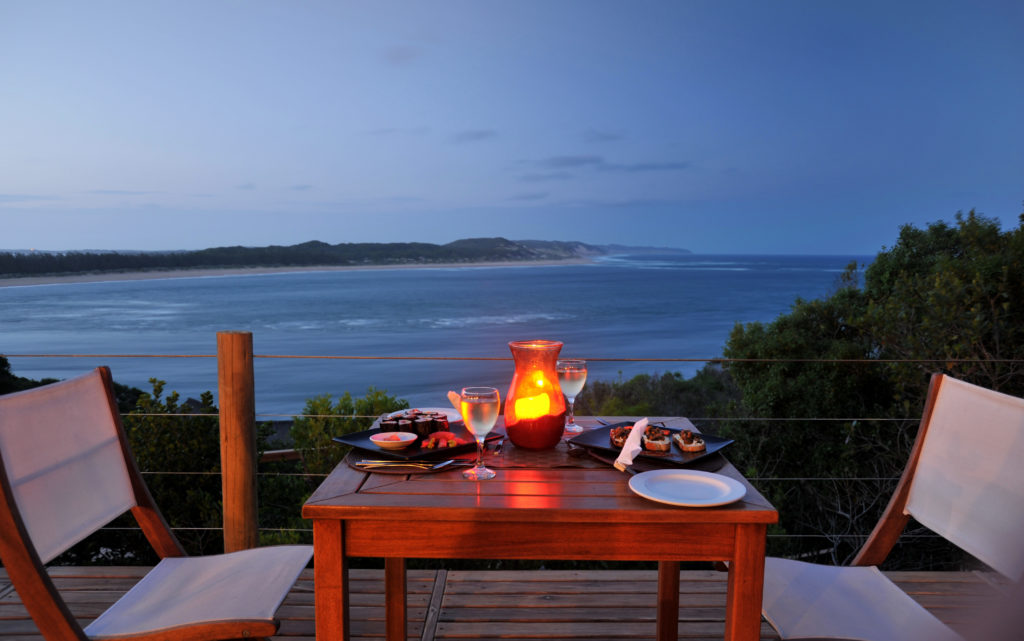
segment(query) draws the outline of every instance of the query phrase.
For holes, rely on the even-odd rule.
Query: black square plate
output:
[[[364,450],[376,458],[400,460],[414,460],[448,458],[456,454],[475,451],[476,447],[474,438],[462,423],[449,425],[449,431],[466,442],[452,447],[442,447],[430,449],[423,448],[417,443],[405,448],[394,450],[386,450],[379,447],[370,440],[370,435],[382,433],[380,429],[371,429],[335,437],[331,440]],[[485,440],[490,441],[503,437],[501,433],[492,431]]]
[[[648,461],[663,461],[667,463],[678,465],[686,465],[705,458],[721,450],[734,442],[734,440],[715,436],[704,433],[699,433],[700,437],[704,439],[706,446],[705,450],[698,452],[687,452],[680,450],[673,440],[670,452],[661,453],[649,452],[643,449],[639,456]],[[571,444],[611,454],[613,458],[618,456],[622,448],[612,446],[610,442],[610,432],[614,427],[634,425],[632,422],[622,422],[587,430],[569,440]],[[666,431],[670,432],[670,437],[683,430],[665,427]]]

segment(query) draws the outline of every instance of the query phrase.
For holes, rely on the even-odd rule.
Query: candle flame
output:
[[[535,418],[546,415],[550,411],[551,405],[551,401],[549,395],[545,393],[539,395],[528,397],[519,398],[515,400],[515,415],[519,418]]]

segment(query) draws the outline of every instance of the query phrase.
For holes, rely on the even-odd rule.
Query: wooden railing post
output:
[[[217,347],[223,511],[224,549],[229,552],[257,547],[256,441],[254,387],[253,345],[251,332],[217,332]]]

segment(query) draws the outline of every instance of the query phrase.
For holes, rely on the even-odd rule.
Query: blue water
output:
[[[564,341],[562,356],[588,358],[664,358],[705,359],[718,357],[736,322],[769,321],[788,311],[795,298],[815,299],[836,290],[838,277],[850,261],[867,262],[869,257],[781,256],[622,255],[582,265],[437,268],[321,272],[8,287],[0,289],[0,354],[216,354],[216,331],[251,330],[256,355],[413,356],[468,356],[509,358],[508,340],[543,338]],[[492,385],[505,390],[512,373],[511,361],[302,360],[257,358],[255,363],[257,414],[299,414],[306,399],[319,394],[364,393],[372,386],[419,405],[445,405],[445,391],[468,385]],[[117,381],[148,390],[151,376],[167,381],[167,389],[192,397],[217,388],[215,359],[91,358],[10,358],[13,371],[19,376],[64,378],[101,364],[110,366]],[[591,362],[589,378],[608,380],[670,370],[692,376],[704,363]]]

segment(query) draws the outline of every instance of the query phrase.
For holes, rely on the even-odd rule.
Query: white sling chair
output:
[[[46,641],[80,641],[106,639],[193,641],[272,636],[277,630],[276,610],[313,554],[310,546],[276,546],[202,557],[187,557],[155,505],[130,453],[113,395],[110,370],[101,367],[81,377],[0,397],[0,555],[10,579]],[[130,509],[161,561],[122,598],[83,629],[71,613],[43,566],[96,530]]]
[[[885,560],[911,517],[1016,583],[1024,573],[1024,399],[1008,396],[943,375],[933,375],[918,436],[900,482],[878,525],[849,567],[835,567],[775,558],[767,559],[763,607],[765,617],[785,639],[852,639],[868,641],[903,641],[955,639],[962,638],[887,579],[875,566]]]

